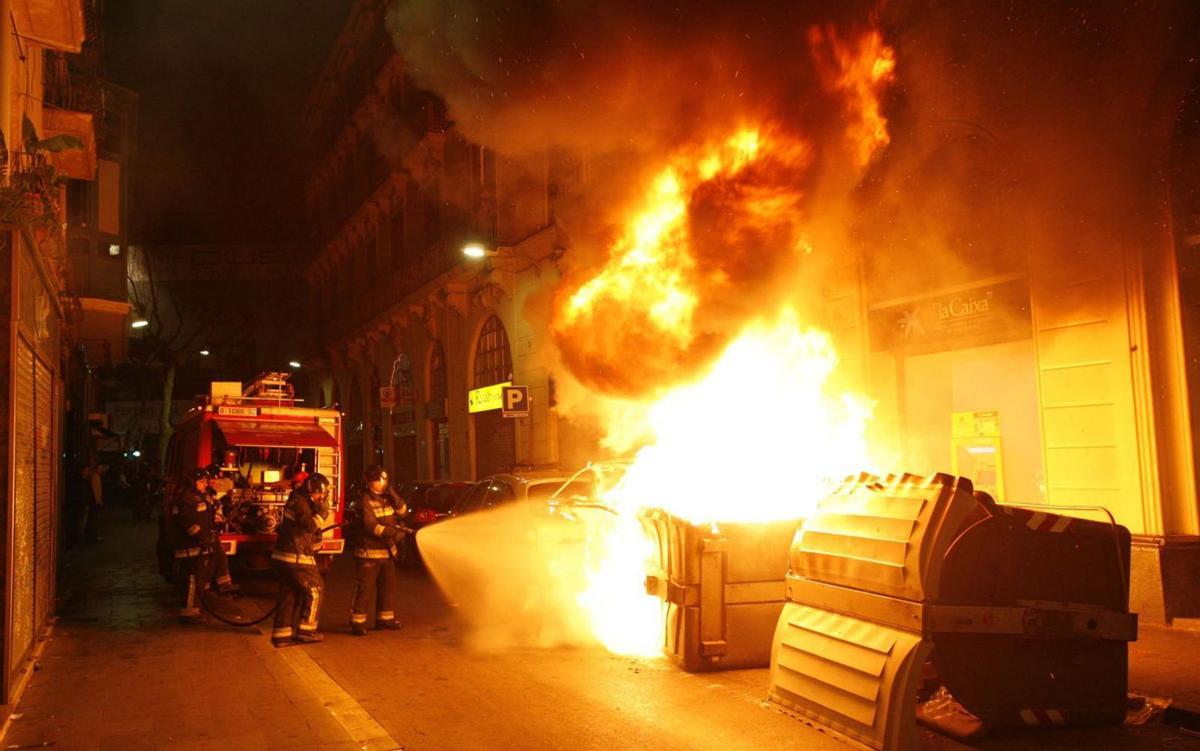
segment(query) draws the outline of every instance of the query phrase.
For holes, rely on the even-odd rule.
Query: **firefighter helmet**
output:
[[[194,483],[210,479],[212,477],[206,468],[196,468],[189,471],[186,476],[188,482],[195,484]]]
[[[330,491],[331,483],[327,477],[320,473],[314,473],[305,480],[303,487],[305,493],[310,497],[326,494]]]
[[[369,483],[389,479],[386,470],[380,465],[371,465],[366,468],[364,474],[365,480]]]

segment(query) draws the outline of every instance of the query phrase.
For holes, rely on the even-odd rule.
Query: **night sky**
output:
[[[108,78],[140,94],[140,154],[134,171],[131,237],[133,243],[221,243],[298,241],[304,238],[303,188],[308,170],[299,117],[305,100],[348,13],[349,0],[122,0],[106,4],[104,49]]]

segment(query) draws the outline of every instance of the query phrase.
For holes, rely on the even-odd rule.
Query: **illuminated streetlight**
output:
[[[297,369],[301,368],[301,364],[299,361],[293,360],[289,362],[290,367],[294,369]]]
[[[494,251],[490,251],[482,245],[478,243],[469,243],[463,246],[462,251],[466,257],[476,259],[485,257],[494,253]]]
[[[211,351],[207,349],[203,349],[198,352],[202,356],[209,356]]]
[[[150,323],[144,319],[138,319],[131,322],[131,327],[135,329],[139,329],[147,327]]]

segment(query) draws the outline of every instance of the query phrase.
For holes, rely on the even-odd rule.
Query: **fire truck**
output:
[[[343,552],[345,542],[339,527],[344,507],[342,470],[343,440],[341,414],[335,409],[304,407],[296,397],[287,373],[266,373],[244,388],[237,382],[213,382],[210,394],[198,400],[177,425],[167,449],[165,496],[168,502],[185,488],[188,471],[216,464],[222,472],[216,483],[218,511],[217,536],[227,556],[243,554],[262,563],[273,545],[287,499],[292,489],[312,473],[322,473],[332,482],[331,514],[320,521],[325,530],[319,554],[330,555]],[[170,554],[165,526],[160,532],[160,554]]]

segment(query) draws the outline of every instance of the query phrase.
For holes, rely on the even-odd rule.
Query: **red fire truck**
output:
[[[183,489],[189,470],[215,464],[221,468],[221,479],[216,482],[220,513],[218,524],[219,539],[227,555],[246,553],[261,558],[273,545],[288,495],[308,474],[319,472],[329,478],[333,487],[331,512],[321,526],[332,527],[341,521],[343,511],[341,414],[336,410],[305,407],[295,397],[287,373],[263,374],[243,390],[241,383],[213,382],[210,394],[185,414],[171,438],[167,455],[165,499],[170,499]],[[345,544],[340,528],[326,529],[320,554],[342,553]]]

